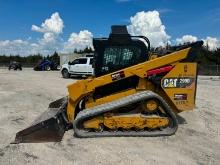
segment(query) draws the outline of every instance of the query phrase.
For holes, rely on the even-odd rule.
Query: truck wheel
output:
[[[63,69],[62,72],[63,79],[64,78],[69,78],[70,76],[70,74],[69,74],[67,69]]]
[[[45,68],[46,71],[50,71],[51,69],[49,65],[46,65]]]
[[[62,69],[61,68],[60,65],[57,65],[56,68],[58,70]]]

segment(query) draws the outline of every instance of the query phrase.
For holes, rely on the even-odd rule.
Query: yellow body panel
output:
[[[103,125],[108,128],[114,130],[119,128],[128,129],[134,128],[137,129],[141,129],[148,128],[153,129],[157,128],[166,127],[169,123],[169,122],[168,118],[164,117],[152,116],[150,117],[139,114],[133,115],[135,114],[127,115],[115,115],[113,113],[111,117],[111,115],[107,115],[103,118],[101,117],[97,117],[87,121],[83,123],[84,128],[89,129],[94,128],[92,129],[99,130],[100,130],[100,126]]]
[[[197,76],[197,64],[195,63],[179,63],[163,78],[161,82],[161,86],[168,96],[176,106],[179,111],[191,110],[194,108],[195,104],[195,95]]]
[[[103,124],[103,117],[101,116],[97,117],[96,117],[90,120],[84,122],[83,124],[84,128],[89,129],[101,130],[100,129],[100,124]]]
[[[147,77],[147,71],[164,66],[169,65],[170,65],[174,66],[180,63],[178,62],[186,58],[190,48],[186,48],[186,49],[181,50],[162,57],[152,59],[143,63],[138,64],[110,74],[104,75],[100,77],[83,80],[78,81],[75,83],[68,86],[69,96],[69,103],[67,109],[67,113],[68,119],[71,123],[73,121],[75,114],[75,107],[84,96],[87,96],[88,100],[87,104],[86,102],[86,107],[90,107],[110,101],[112,101],[121,97],[123,97],[138,91],[139,90],[153,90],[154,87],[151,82],[148,81],[144,78]],[[111,83],[114,81],[111,75],[119,73],[119,72],[123,72],[125,78],[137,75],[139,78],[139,83],[137,89],[129,91],[123,91],[117,94],[116,94],[95,100],[92,99],[92,94],[95,90],[95,88],[103,86]]]
[[[167,126],[169,124],[169,120],[167,118],[159,117],[146,117],[139,114],[135,115],[127,115],[107,117],[104,118],[104,125],[109,128],[112,129],[122,128],[125,129],[129,129],[133,128],[140,129],[148,128],[153,129]]]

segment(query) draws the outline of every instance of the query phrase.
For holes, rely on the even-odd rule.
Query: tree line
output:
[[[59,64],[60,60],[59,56],[57,52],[55,52],[51,55],[43,56],[42,54],[30,55],[29,56],[13,55],[8,56],[4,55],[0,55],[0,64],[4,64],[6,65],[13,61],[15,61],[19,62],[23,65],[32,65],[37,64],[40,60],[47,59],[55,62]],[[219,48],[216,50],[212,51],[207,48],[209,47],[200,47],[202,48],[198,48],[195,53],[197,54],[195,60],[200,66],[211,65],[220,65],[220,48]],[[90,48],[86,48],[83,50],[78,50],[80,51],[75,50],[74,53],[78,53],[80,54],[87,53],[91,53],[94,51]],[[162,49],[167,50],[173,48],[168,45],[164,48]],[[159,52],[159,50],[158,49],[154,49],[154,51]]]
[[[218,48],[215,50],[210,50],[208,46],[204,46],[194,49],[193,53],[195,53],[196,54],[195,61],[196,62],[201,65],[220,65],[220,48]],[[167,54],[167,52],[171,52],[175,51],[174,47],[180,47],[188,44],[190,43],[187,43],[182,45],[171,47],[173,46],[167,45],[164,47],[152,48],[151,51],[157,54],[161,54],[162,55]]]

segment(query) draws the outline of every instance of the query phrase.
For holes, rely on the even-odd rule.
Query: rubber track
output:
[[[111,102],[102,104],[94,107],[93,108],[89,108],[79,112],[73,122],[74,136],[83,138],[102,137],[111,137],[130,136],[152,137],[161,136],[168,136],[173,135],[176,131],[178,127],[178,124],[177,119],[170,107],[162,97],[155,93],[151,91],[142,91],[122,98]],[[102,114],[111,111],[117,110],[118,108],[133,104],[142,101],[146,100],[156,98],[160,103],[160,104],[163,108],[167,116],[171,118],[172,120],[172,127],[168,127],[163,129],[164,130],[144,131],[131,131],[133,130],[125,131],[121,131],[111,132],[107,131],[99,132],[90,132],[83,129],[81,129],[80,125],[82,125],[83,121]]]

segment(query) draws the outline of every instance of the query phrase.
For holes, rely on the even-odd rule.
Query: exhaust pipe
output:
[[[20,131],[16,134],[15,141],[10,144],[28,143],[32,143],[53,142],[58,142],[62,140],[64,134],[68,129],[70,125],[67,120],[66,115],[66,109],[68,101],[68,97],[64,97],[51,103],[49,105],[48,111],[45,112],[35,120],[33,124],[29,127],[21,131]]]

